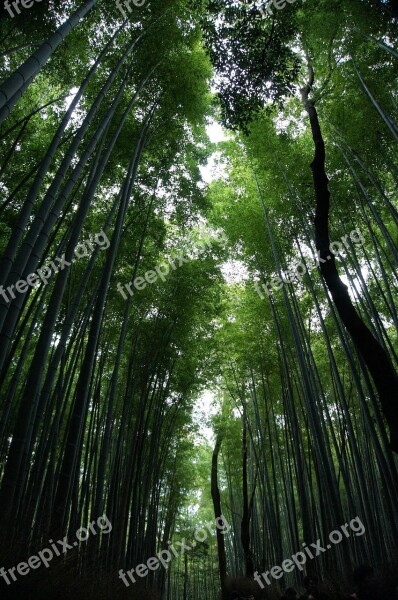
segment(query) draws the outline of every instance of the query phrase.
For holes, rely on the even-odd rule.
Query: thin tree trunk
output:
[[[212,457],[211,480],[211,493],[213,502],[215,519],[222,517],[221,500],[218,482],[218,458],[222,441],[222,436],[218,434]],[[226,579],[226,557],[224,537],[219,528],[217,528],[217,547],[218,551],[219,573],[222,596],[223,600],[227,600]]]
[[[245,571],[246,577],[252,578],[254,574],[253,556],[250,547],[250,527],[251,513],[249,504],[248,489],[247,458],[247,417],[246,412],[245,399],[243,399],[242,432],[242,478],[243,500],[243,512],[241,524],[241,540],[244,554],[245,564]]]
[[[46,63],[53,53],[66,37],[79,22],[95,5],[98,0],[87,0],[85,4],[76,11],[51,35],[47,41],[43,43],[37,51],[30,57],[10,76],[6,79],[0,87],[0,109],[6,106],[10,112],[16,101],[14,98],[27,81],[31,82]],[[5,116],[0,122],[3,122]]]
[[[315,227],[316,247],[320,256],[320,270],[333,299],[340,317],[347,330],[350,334],[359,353],[362,357],[372,377],[378,393],[383,412],[388,424],[390,432],[390,445],[392,450],[398,453],[398,377],[387,354],[358,314],[350,298],[347,287],[340,278],[336,266],[334,255],[329,249],[330,243],[328,223],[330,195],[325,167],[325,147],[320,125],[314,101],[309,97],[314,81],[313,67],[309,64],[309,82],[301,91],[303,105],[309,117],[315,149],[315,154],[311,166],[316,200]]]

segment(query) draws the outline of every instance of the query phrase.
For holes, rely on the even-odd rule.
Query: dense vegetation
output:
[[[397,12],[393,2],[366,0],[291,0],[268,17],[253,0],[173,0],[119,3],[108,0],[44,0],[13,14],[0,6],[0,447],[1,597],[23,599],[102,598],[227,599],[233,587],[257,598],[275,598],[286,585],[302,586],[303,572],[318,573],[332,599],[351,588],[353,567],[367,561],[393,586],[398,560],[398,324],[397,301],[398,266],[397,191],[398,91]],[[278,564],[357,517],[365,531],[350,534],[323,553],[263,588],[254,577]],[[176,551],[173,560],[133,582],[120,575],[158,554],[191,542],[196,531],[212,521],[213,525],[186,552]],[[71,548],[24,573],[8,571],[51,545],[53,540],[68,540]],[[216,122],[223,125],[223,141],[209,141]],[[76,537],[76,530],[96,522],[87,540]],[[223,519],[223,528],[214,525],[214,518]]]

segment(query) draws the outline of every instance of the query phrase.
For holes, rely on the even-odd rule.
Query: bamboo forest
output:
[[[0,600],[398,600],[398,2],[391,0],[0,0]]]

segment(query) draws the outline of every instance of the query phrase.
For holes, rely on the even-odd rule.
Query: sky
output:
[[[210,389],[205,389],[194,405],[193,414],[194,421],[198,423],[200,435],[207,440],[209,444],[213,446],[215,442],[212,428],[206,423],[211,415],[217,414],[218,408],[215,401],[215,392]],[[238,260],[230,260],[223,263],[221,267],[221,271],[227,283],[236,283],[248,277],[248,273],[244,263]],[[219,177],[224,175],[222,164],[219,163],[220,153],[216,152],[210,156],[206,166],[201,166],[200,169],[203,180],[208,183]],[[227,134],[223,128],[217,123],[212,118],[206,128],[206,131],[212,143],[217,143],[228,139]]]
[[[221,166],[216,164],[217,159],[220,155],[219,152],[214,152],[209,158],[206,166],[200,166],[200,170],[203,181],[210,184],[210,182],[223,174]],[[226,133],[219,123],[210,118],[209,123],[206,127],[206,131],[212,143],[217,143],[228,139]]]
[[[215,441],[212,428],[207,424],[210,417],[218,412],[218,408],[215,404],[215,394],[211,389],[206,389],[198,399],[195,404],[193,410],[193,421],[199,425],[199,434],[212,446],[214,445]]]

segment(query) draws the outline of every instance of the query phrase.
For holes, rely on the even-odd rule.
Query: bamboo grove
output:
[[[297,569],[262,590],[253,575],[269,569],[358,515],[365,528],[364,534],[347,538],[310,562],[304,571],[318,574],[331,598],[342,598],[356,564],[371,563],[390,585],[397,565],[398,513],[398,345],[397,341],[398,215],[397,15],[392,2],[365,0],[296,0],[266,18],[252,0],[149,0],[126,7],[109,0],[46,0],[12,17],[0,6],[0,233],[0,482],[1,565],[8,569],[36,554],[52,540],[69,540],[73,548],[48,566],[0,583],[4,598],[138,598],[174,600],[228,599],[234,587],[245,597],[277,598],[286,585],[302,586],[303,572]],[[223,517],[230,526],[215,529],[167,565],[126,586],[118,574],[192,538],[196,528]],[[74,543],[76,531],[105,514],[112,528]],[[224,126],[222,142],[208,139],[215,122]]]

